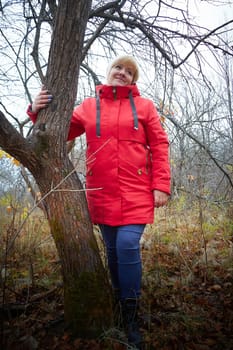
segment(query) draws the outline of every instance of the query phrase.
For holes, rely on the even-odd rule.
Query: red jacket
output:
[[[151,101],[140,96],[136,85],[114,87],[105,85],[97,86],[97,98],[86,98],[82,104],[75,108],[72,116],[68,138],[69,141],[85,132],[87,141],[86,162],[86,182],[88,206],[93,223],[100,224],[105,224],[113,226],[132,224],[141,224],[152,223],[154,219],[154,203],[152,191],[156,189],[170,194],[170,170],[168,158],[168,138],[161,124],[156,108]],[[28,112],[31,119],[35,121],[35,116]]]

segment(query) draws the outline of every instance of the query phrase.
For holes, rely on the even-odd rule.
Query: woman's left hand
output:
[[[167,193],[159,191],[160,190],[155,190],[153,191],[154,201],[154,206],[157,208],[163,206],[165,206],[167,204],[169,197],[169,195]]]

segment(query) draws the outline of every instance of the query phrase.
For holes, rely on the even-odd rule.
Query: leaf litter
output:
[[[172,226],[160,217],[165,227],[153,225],[148,226],[142,241],[143,276],[142,287],[142,293],[139,317],[141,330],[145,339],[144,349],[179,350],[233,350],[233,260],[232,237],[218,229],[218,234],[207,238],[204,245],[196,226],[192,223],[190,232],[187,227],[174,227],[174,220]],[[8,259],[7,275],[4,270],[5,285],[1,292],[2,303],[0,307],[1,323],[1,349],[8,350],[73,350],[77,349],[108,350],[119,350],[128,349],[124,337],[119,330],[109,329],[98,339],[76,339],[69,333],[64,324],[63,293],[59,264],[53,251],[47,251],[41,264],[41,257],[34,256],[33,278],[27,278],[28,265],[20,258],[20,254],[16,250],[17,260],[14,255]],[[183,232],[178,240],[174,232]],[[160,214],[166,217],[167,213],[161,211]]]

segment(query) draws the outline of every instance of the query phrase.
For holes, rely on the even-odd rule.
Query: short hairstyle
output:
[[[115,65],[120,64],[126,64],[130,66],[132,66],[133,72],[133,80],[132,82],[133,84],[136,83],[139,77],[139,70],[138,65],[136,61],[132,56],[124,55],[123,56],[119,56],[114,59],[110,64],[107,71],[107,80],[109,75],[109,74],[111,70]]]

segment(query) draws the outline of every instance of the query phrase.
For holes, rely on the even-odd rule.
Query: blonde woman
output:
[[[141,292],[141,283],[142,269],[140,253],[140,240],[146,224],[154,222],[154,207],[164,206],[167,202],[170,194],[170,170],[168,156],[168,138],[161,125],[159,116],[152,101],[141,96],[136,84],[139,77],[138,65],[132,56],[122,56],[116,58],[110,65],[107,76],[107,83],[96,87],[96,96],[84,100],[79,106],[74,109],[70,125],[68,140],[72,140],[85,132],[87,143],[86,189],[101,188],[97,191],[87,191],[87,201],[92,222],[99,225],[106,247],[112,284],[116,297],[119,301],[122,309],[124,325],[127,335],[129,344],[133,345],[140,350],[142,346],[142,337],[140,333],[137,318],[138,303]],[[48,106],[52,99],[47,90],[42,89],[27,112],[34,123],[39,110]]]

